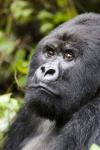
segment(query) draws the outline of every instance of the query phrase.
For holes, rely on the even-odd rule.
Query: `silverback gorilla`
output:
[[[28,76],[26,93],[25,96],[25,103],[23,107],[19,112],[16,118],[11,127],[5,142],[4,150],[89,150],[92,143],[96,143],[100,146],[100,15],[91,13],[86,13],[79,16],[61,25],[55,29],[48,35],[41,40],[36,48],[36,51],[31,60],[30,65]]]

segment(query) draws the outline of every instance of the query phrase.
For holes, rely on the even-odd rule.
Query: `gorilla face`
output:
[[[58,27],[47,36],[41,40],[36,49],[36,51],[31,60],[29,72],[28,77],[27,89],[25,99],[26,99],[26,103],[30,110],[37,113],[40,116],[48,118],[52,120],[60,120],[62,121],[67,119],[76,111],[84,105],[90,101],[90,99],[94,97],[97,93],[99,89],[100,83],[99,79],[100,71],[99,67],[100,61],[100,22],[98,19],[98,23],[92,20],[96,17],[92,18],[90,14],[83,17],[81,16],[77,17],[69,22],[65,23]]]

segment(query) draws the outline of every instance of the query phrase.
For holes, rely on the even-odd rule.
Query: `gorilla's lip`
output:
[[[35,83],[33,84],[32,84],[28,87],[31,88],[39,88],[45,92],[48,92],[46,93],[50,94],[54,96],[58,96],[58,92],[46,85],[47,84],[41,83]]]

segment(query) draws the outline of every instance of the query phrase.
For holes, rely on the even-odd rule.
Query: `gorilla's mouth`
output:
[[[36,88],[41,90],[53,96],[58,96],[58,92],[55,90],[51,88],[45,84],[43,83],[34,84],[36,83],[29,85],[29,89],[32,88]]]

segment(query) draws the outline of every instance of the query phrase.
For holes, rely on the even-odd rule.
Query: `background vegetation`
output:
[[[22,105],[23,103],[25,89],[26,79],[28,69],[29,61],[31,56],[34,52],[35,47],[38,41],[50,31],[57,26],[65,21],[66,21],[81,13],[93,11],[91,12],[100,12],[100,0],[48,0],[0,0],[0,146],[2,145],[4,140],[4,136],[10,125],[12,120],[16,113]],[[100,150],[96,145],[91,146],[91,150]]]

